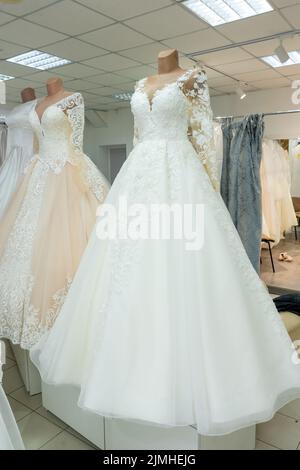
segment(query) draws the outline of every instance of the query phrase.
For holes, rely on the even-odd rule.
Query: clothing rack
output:
[[[293,114],[300,113],[300,109],[296,109],[298,110],[292,110],[282,111],[263,113],[250,113],[245,115],[241,115],[235,116],[234,115],[228,116],[220,116],[213,118],[216,120],[220,120],[228,118],[239,119],[246,117],[247,115],[254,114],[262,114],[263,117],[270,116],[282,115],[287,114]]]

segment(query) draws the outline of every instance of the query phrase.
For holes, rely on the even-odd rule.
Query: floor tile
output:
[[[32,410],[21,403],[17,401],[13,398],[9,396],[7,397],[14,415],[16,421],[20,421],[22,419],[26,416],[32,413]]]
[[[300,420],[300,399],[297,399],[290,403],[289,403],[285,406],[279,410],[279,413],[283,415],[288,416],[295,419]]]
[[[264,442],[257,440],[255,450],[281,450]]]
[[[67,429],[68,427],[68,425],[62,421],[57,417],[55,415],[48,411],[42,406],[36,410],[36,412],[54,424],[62,428],[63,429]]]
[[[30,396],[28,392],[26,391],[25,387],[23,387],[9,394],[13,397],[13,398],[22,403],[29,408],[35,411],[36,410],[42,405],[42,396],[41,394]]]
[[[41,450],[96,450],[89,445],[68,432],[67,431],[63,431],[53,439],[42,447]]]
[[[268,444],[279,448],[285,450],[296,450],[300,440],[300,423],[290,417],[284,416],[280,414],[276,414],[274,418],[271,421],[257,425],[257,439],[262,441]]]
[[[4,340],[6,348],[6,354],[7,358],[9,358],[13,360],[15,360],[15,357],[13,352],[12,349],[10,342],[8,340]]]
[[[69,433],[81,440],[87,444],[95,449],[99,449],[98,448],[95,444],[92,443],[87,439],[75,430],[73,428],[69,427],[68,426],[67,430]]]
[[[29,415],[18,422],[18,426],[26,448],[28,450],[37,450],[48,442],[61,432],[61,428],[60,428],[47,420],[35,412],[34,412]]]
[[[18,370],[17,366],[14,366],[5,371],[5,373],[3,379],[3,387],[6,393],[9,394],[15,391],[24,385],[21,377]]]

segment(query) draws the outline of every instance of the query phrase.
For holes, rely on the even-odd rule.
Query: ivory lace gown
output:
[[[96,219],[97,208],[104,200],[108,191],[108,186],[105,179],[88,157],[83,154],[84,106],[82,96],[76,93],[47,108],[40,120],[34,108],[30,111],[29,119],[39,144],[39,152],[27,168],[25,176],[10,203],[1,222],[0,245],[0,337],[6,337],[15,343],[26,349],[32,347],[42,334],[53,325],[70,285]]]
[[[121,195],[130,204],[177,203],[204,204],[204,247],[198,251],[188,251],[184,239],[117,239],[99,240],[96,226],[58,319],[53,328],[31,352],[31,357],[38,366],[45,381],[54,384],[70,383],[81,387],[79,406],[101,415],[137,420],[164,426],[195,425],[200,433],[209,435],[224,434],[257,422],[270,419],[276,410],[300,394],[300,368],[292,362],[292,344],[270,297],[249,261],[226,207],[210,181],[217,187],[215,153],[212,147],[213,130],[208,88],[205,73],[198,69],[187,72],[175,82],[156,92],[151,104],[145,90],[145,80],[140,81],[132,98],[132,108],[135,119],[135,147],[115,180],[106,202],[118,207]]]
[[[25,168],[28,164],[34,153],[33,148],[33,130],[29,121],[29,113],[36,104],[36,100],[17,106],[8,113],[6,120],[8,127],[8,135],[7,142],[6,157],[4,162],[0,169],[0,221],[10,200],[13,195],[22,176]]]

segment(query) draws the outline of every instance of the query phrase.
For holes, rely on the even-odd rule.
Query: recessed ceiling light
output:
[[[281,62],[279,58],[275,55],[263,57],[262,58],[263,61],[275,68],[290,65],[300,64],[300,52],[298,51],[292,51],[287,53],[289,58],[286,62]]]
[[[7,59],[8,62],[16,63],[17,64],[22,65],[41,70],[45,70],[64,65],[72,63],[70,60],[60,58],[56,56],[51,55],[41,51],[34,50],[29,52]]]
[[[130,101],[132,97],[133,93],[131,92],[127,92],[129,93],[119,93],[115,94],[111,97],[114,97],[112,98],[118,101]]]
[[[184,0],[182,3],[189,9],[198,15],[202,19],[211,25],[216,26],[257,15],[263,13],[272,11],[273,9],[267,0]]]
[[[1,74],[0,75],[0,81],[5,81],[10,80],[16,78],[14,77]]]

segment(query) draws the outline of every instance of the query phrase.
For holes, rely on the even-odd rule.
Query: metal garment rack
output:
[[[263,117],[273,116],[280,115],[289,114],[293,114],[300,113],[300,109],[296,109],[298,110],[279,111],[277,112],[259,113],[249,113],[244,115],[240,115],[234,116],[236,115],[226,116],[220,116],[213,118],[216,120],[220,120],[228,118],[239,119],[246,117],[247,115],[256,114],[262,114]]]

